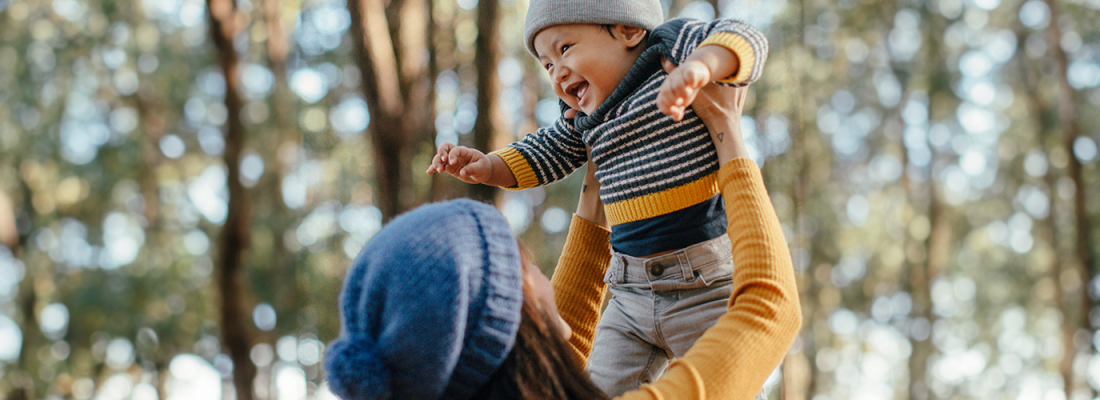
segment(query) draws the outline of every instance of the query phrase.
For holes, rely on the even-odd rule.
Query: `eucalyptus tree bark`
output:
[[[478,35],[476,41],[477,51],[475,64],[477,71],[477,115],[473,131],[473,147],[483,151],[495,150],[496,140],[504,130],[498,98],[499,94],[500,84],[497,74],[497,65],[500,59],[499,38],[500,6],[496,0],[478,2]],[[469,194],[471,198],[485,202],[496,203],[501,189],[487,185],[470,185]]]
[[[1082,285],[1088,285],[1097,273],[1094,256],[1090,248],[1091,220],[1087,205],[1087,187],[1083,178],[1083,165],[1074,152],[1074,143],[1082,135],[1076,107],[1076,94],[1068,79],[1068,58],[1062,46],[1062,33],[1059,24],[1061,14],[1058,2],[1051,0],[1044,0],[1050,10],[1050,21],[1047,27],[1047,45],[1053,56],[1058,84],[1058,123],[1062,130],[1062,144],[1068,157],[1067,174],[1074,184],[1073,206],[1075,215],[1075,247],[1080,277]],[[1089,355],[1093,354],[1094,350],[1090,340],[1085,349],[1076,349],[1073,338],[1077,328],[1086,331],[1091,339],[1097,332],[1089,322],[1089,314],[1094,305],[1088,290],[1081,290],[1081,317],[1071,318],[1067,314],[1066,319],[1079,321],[1065,335],[1066,349],[1074,351],[1065,354],[1062,367],[1067,398],[1071,397],[1073,386],[1073,358],[1082,351]],[[1091,385],[1085,385],[1088,391],[1088,397],[1094,397],[1096,392]]]
[[[428,62],[424,61],[428,11],[423,0],[392,0],[388,3],[384,0],[347,0],[347,6],[351,15],[351,33],[355,46],[356,60],[363,77],[363,89],[371,118],[371,133],[376,181],[375,199],[384,219],[388,220],[414,205],[419,197],[412,184],[412,171],[423,171],[427,166],[411,166],[411,159],[416,146],[432,139],[430,127],[434,120],[429,113],[428,99],[431,88],[426,72]]]
[[[225,81],[225,103],[227,114],[223,159],[227,170],[226,178],[229,196],[226,218],[218,239],[218,254],[216,263],[219,291],[221,299],[221,325],[223,342],[233,363],[233,376],[237,400],[252,400],[256,369],[249,356],[252,344],[248,324],[248,313],[244,310],[245,288],[242,278],[246,250],[249,244],[250,208],[248,193],[240,182],[240,157],[244,145],[246,132],[241,117],[243,99],[239,91],[239,59],[232,42],[242,27],[247,26],[243,15],[238,12],[233,0],[207,0],[211,37],[217,51],[217,56]]]

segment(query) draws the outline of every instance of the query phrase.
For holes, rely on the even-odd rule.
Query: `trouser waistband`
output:
[[[709,286],[713,282],[732,279],[733,266],[731,245],[727,235],[722,235],[716,238],[664,254],[648,258],[631,256],[613,251],[611,263],[605,276],[605,282],[614,287],[622,287],[649,288],[655,291],[689,289]]]

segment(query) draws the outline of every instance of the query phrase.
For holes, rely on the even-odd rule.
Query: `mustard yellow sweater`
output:
[[[759,168],[751,160],[740,158],[729,161],[718,170],[718,184],[724,199],[734,262],[733,290],[726,314],[697,341],[684,357],[674,360],[662,378],[623,395],[620,399],[751,399],[757,394],[767,378],[783,358],[801,326],[802,317],[790,254],[777,217],[770,203]],[[571,344],[582,360],[586,361],[590,352],[606,289],[603,277],[610,262],[609,230],[574,215],[566,244],[552,279],[557,305],[562,316],[573,329]]]

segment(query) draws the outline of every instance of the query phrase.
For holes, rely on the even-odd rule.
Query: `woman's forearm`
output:
[[[610,231],[575,214],[571,222],[566,243],[551,279],[556,303],[560,314],[573,331],[570,341],[579,359],[584,362],[590,354],[607,286],[603,279],[610,262]]]
[[[577,216],[602,227],[609,228],[609,226],[604,209],[604,206],[599,197],[599,190],[600,186],[595,177],[596,165],[589,162],[583,183],[576,213]]]
[[[728,88],[712,84],[704,88],[700,93],[692,107],[708,129],[717,152],[719,165],[724,165],[729,161],[736,158],[748,158],[748,152],[742,137],[740,125],[741,112],[747,92],[746,87]]]
[[[750,160],[739,159],[723,164],[719,172],[719,185],[723,195],[729,224],[728,232],[732,245],[734,264],[733,292],[726,314],[700,337],[684,356],[673,362],[663,377],[647,389],[627,393],[622,399],[689,399],[718,398],[736,400],[748,400],[756,395],[774,368],[780,363],[801,327],[802,318],[797,288],[788,247],[777,217],[771,205],[758,167]]]
[[[595,177],[596,165],[590,162],[584,180],[576,213],[570,225],[567,241],[551,280],[559,312],[573,330],[570,341],[579,359],[584,363],[591,351],[596,328],[607,287],[602,278],[610,262],[610,233],[603,205],[599,198],[599,184]]]
[[[704,121],[715,145],[720,166],[731,160],[737,158],[749,158],[748,152],[743,140],[739,122],[728,118],[715,118],[710,122]]]

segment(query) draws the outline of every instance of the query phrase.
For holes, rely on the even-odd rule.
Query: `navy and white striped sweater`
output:
[[[664,23],[649,33],[646,50],[617,88],[592,115],[579,114],[575,119],[559,118],[552,126],[541,129],[504,149],[493,152],[504,159],[515,176],[520,189],[544,185],[563,179],[588,161],[586,145],[592,149],[592,160],[598,167],[596,177],[600,183],[600,196],[612,229],[612,244],[618,251],[633,255],[643,255],[685,247],[725,233],[725,214],[717,195],[716,173],[719,167],[714,146],[702,121],[689,106],[680,123],[660,112],[656,103],[658,88],[668,75],[660,67],[660,56],[665,56],[676,64],[683,63],[693,50],[703,45],[720,45],[735,52],[741,67],[735,76],[717,82],[729,86],[746,86],[760,77],[767,55],[768,41],[760,31],[741,21],[724,19],[711,22],[678,19]]]

